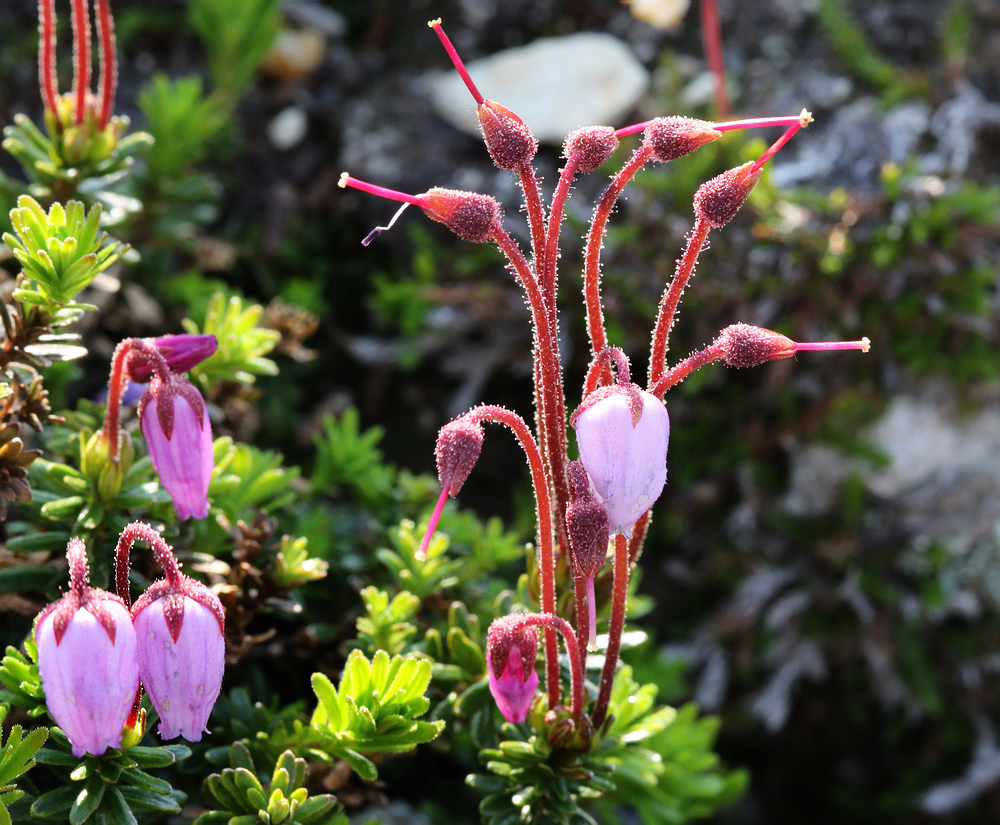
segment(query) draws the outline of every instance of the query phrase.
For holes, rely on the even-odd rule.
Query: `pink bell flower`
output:
[[[120,749],[123,729],[135,699],[139,681],[136,638],[129,613],[122,600],[113,594],[89,586],[85,547],[79,539],[71,539],[67,549],[71,580],[70,590],[62,598],[43,609],[37,620],[36,631],[39,670],[49,714],[70,740],[73,756],[80,757],[87,753],[100,756],[108,747]]]
[[[539,678],[535,669],[537,654],[537,633],[534,627],[524,627],[517,614],[496,619],[489,628],[486,654],[489,688],[501,713],[507,721],[518,723],[525,721],[539,684]]]
[[[172,497],[178,518],[182,521],[190,517],[201,519],[208,516],[207,493],[214,464],[212,432],[205,401],[196,388],[184,378],[169,373],[165,378],[155,374],[151,384],[140,402],[140,425],[148,446],[153,465],[164,488]]]
[[[184,333],[166,335],[151,339],[144,339],[147,343],[152,344],[163,358],[170,371],[177,373],[186,372],[215,353],[218,348],[217,336],[210,334],[192,334]],[[155,371],[155,364],[148,358],[131,358],[126,361],[129,380],[135,383],[149,383]]]
[[[576,433],[580,459],[590,478],[594,491],[606,506],[611,534],[623,534],[629,538],[635,521],[649,509],[661,494],[666,481],[666,461],[669,436],[669,418],[662,400],[632,384],[619,384],[598,390],[589,396],[571,418]]]
[[[154,584],[134,605],[133,616],[138,645],[140,679],[160,717],[158,732],[165,741],[180,735],[190,742],[200,741],[212,709],[220,693],[224,669],[223,608],[217,597],[202,585],[184,576],[181,587],[186,591],[181,593],[163,581]]]

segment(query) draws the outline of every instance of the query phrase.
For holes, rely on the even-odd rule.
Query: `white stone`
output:
[[[603,33],[581,33],[561,37],[540,39],[526,46],[509,49],[468,64],[467,68],[483,96],[510,109],[529,125],[539,141],[560,144],[567,133],[581,126],[595,125],[626,126],[619,121],[635,106],[649,86],[649,74],[620,40]],[[474,102],[459,76],[453,70],[430,77],[431,100],[439,114],[458,128],[471,134],[479,134]]]
[[[290,106],[278,113],[269,123],[267,127],[267,133],[272,146],[280,151],[288,150],[300,143],[305,136],[308,128],[308,119],[305,111],[299,106]]]
[[[636,18],[656,28],[667,30],[675,28],[679,25],[688,9],[690,4],[690,0],[630,0],[628,4],[631,14]]]

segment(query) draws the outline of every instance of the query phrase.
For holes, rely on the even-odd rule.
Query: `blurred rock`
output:
[[[852,473],[860,474],[868,491],[891,505],[909,531],[936,539],[960,551],[991,536],[1000,518],[1000,401],[987,402],[975,413],[964,415],[958,410],[954,392],[942,386],[930,385],[915,393],[896,397],[878,422],[868,431],[866,440],[886,456],[887,466],[873,470],[866,462],[848,458],[831,447],[811,445],[793,452],[790,488],[783,501],[785,510],[797,516],[819,515],[833,505],[844,480]]]
[[[513,48],[468,64],[469,72],[485,97],[506,106],[528,123],[539,141],[560,144],[568,132],[581,126],[602,124],[625,125],[619,122],[638,102],[649,86],[650,75],[621,41],[607,34],[581,33],[557,38],[543,38],[523,47]],[[432,103],[441,116],[458,128],[471,134],[479,135],[474,103],[459,76],[452,72],[436,74],[430,81]]]
[[[293,148],[302,141],[308,130],[308,121],[307,114],[301,106],[289,106],[277,114],[268,124],[267,129],[268,139],[272,146],[280,151],[284,151]]]
[[[690,0],[632,0],[628,4],[631,12],[634,17],[656,28],[668,30],[679,26],[690,5]]]
[[[304,28],[302,29],[285,29],[279,33],[274,43],[261,64],[261,70],[266,76],[285,81],[297,81],[313,73],[321,65],[327,54],[327,43],[326,36],[316,28]]]

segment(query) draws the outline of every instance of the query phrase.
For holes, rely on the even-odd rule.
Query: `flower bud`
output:
[[[661,493],[666,481],[666,460],[669,435],[669,419],[664,405],[658,398],[632,384],[606,387],[591,394],[570,418],[576,432],[580,460],[590,478],[594,490],[606,507],[611,533],[630,537],[633,523],[651,507]]]
[[[155,346],[166,362],[171,371],[179,373],[186,372],[215,353],[219,347],[216,335],[206,334],[173,334],[145,340]],[[126,362],[129,380],[138,383],[148,383],[152,378],[154,371],[152,363],[147,359],[139,357],[130,357]]]
[[[694,210],[698,219],[707,223],[714,228],[720,228],[726,225],[736,214],[760,178],[759,168],[755,171],[751,171],[754,167],[754,162],[748,162],[743,165],[729,170],[701,185],[695,194],[694,203]]]
[[[440,429],[435,449],[436,464],[441,485],[450,497],[455,497],[468,478],[479,458],[485,434],[480,424],[469,420],[463,416],[448,423]]]
[[[428,217],[444,224],[461,238],[474,242],[486,242],[493,236],[494,230],[500,223],[501,208],[498,202],[492,197],[475,193],[434,187],[419,197],[421,207]]]
[[[135,602],[132,612],[138,646],[139,676],[160,718],[158,733],[164,739],[172,739],[179,735],[192,742],[200,741],[212,709],[220,693],[224,669],[224,612],[220,601],[207,587],[184,575],[174,582],[158,580]]]
[[[563,156],[576,162],[577,171],[584,174],[592,172],[598,168],[611,157],[618,147],[619,141],[614,129],[604,126],[592,126],[578,129],[570,133],[565,140],[563,150]]]
[[[502,714],[507,721],[518,723],[525,721],[539,684],[539,678],[535,670],[537,655],[537,633],[534,627],[522,625],[520,616],[515,614],[499,618],[492,623],[488,631],[486,656],[489,688]]]
[[[140,425],[148,446],[151,460],[164,488],[172,497],[178,518],[184,520],[192,516],[199,519],[207,517],[208,511],[207,493],[214,463],[212,435],[206,404],[197,389],[185,379],[171,374],[163,379],[157,375],[140,402]]]
[[[570,557],[573,569],[592,579],[600,570],[606,561],[610,531],[607,509],[593,493],[590,480],[581,461],[572,461],[567,464],[567,472],[572,490],[572,494],[566,510],[566,521],[570,547]]]
[[[139,682],[136,653],[137,643],[129,613],[121,599],[111,593],[90,587],[87,580],[86,549],[78,539],[71,539],[67,551],[71,575],[71,590],[41,611],[36,624],[39,672],[45,693],[48,712],[69,738],[74,756],[80,757],[87,753],[100,756],[108,747],[120,748],[123,728],[131,710]]]
[[[130,470],[135,454],[131,438],[127,432],[120,430],[118,436],[119,440],[117,457],[113,460],[110,456],[110,443],[102,429],[88,436],[85,432],[81,434],[82,445],[81,452],[81,470],[95,484],[100,500],[105,501],[112,501],[120,490],[123,477]]]
[[[651,151],[651,159],[660,162],[667,162],[681,157],[721,137],[722,133],[714,128],[714,124],[699,119],[677,116],[654,118],[646,124],[643,134],[643,142]]]
[[[793,341],[784,335],[768,329],[738,323],[723,329],[713,344],[721,353],[726,364],[735,367],[752,367],[766,362],[788,358],[801,351],[836,350],[857,349],[867,353],[871,345],[869,339],[865,338],[855,341],[800,343]]]
[[[538,144],[531,130],[520,117],[507,108],[491,100],[484,100],[477,106],[477,115],[487,149],[495,165],[502,170],[516,172],[531,162],[537,152]]]

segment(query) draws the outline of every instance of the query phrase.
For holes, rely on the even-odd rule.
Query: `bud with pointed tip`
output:
[[[428,217],[444,224],[459,237],[472,242],[486,242],[492,238],[495,230],[500,224],[501,209],[499,204],[493,197],[470,192],[434,187],[419,197],[422,201],[421,206]]]
[[[428,217],[444,224],[461,238],[474,242],[485,242],[492,239],[497,229],[501,227],[501,207],[493,197],[470,192],[435,187],[420,195],[413,195],[366,182],[343,172],[338,183],[339,188],[352,188],[405,204],[386,226],[377,226],[361,243],[366,246],[379,234],[392,226],[408,205],[415,205],[421,208]]]
[[[652,506],[662,492],[666,479],[666,460],[669,435],[669,417],[662,401],[633,384],[621,384],[602,388],[592,393],[573,414],[570,420],[575,429],[581,462],[586,469],[594,490],[607,509],[610,531],[630,537],[633,523]]]
[[[593,493],[590,480],[582,462],[572,461],[567,464],[567,472],[572,492],[566,511],[566,522],[570,548],[570,558],[574,571],[585,578],[588,615],[588,646],[594,649],[596,637],[596,605],[594,578],[606,562],[610,531],[607,509]],[[582,617],[578,617],[578,622],[582,622]]]
[[[592,172],[598,168],[609,159],[619,146],[619,140],[613,128],[604,126],[591,126],[578,129],[570,133],[564,141],[563,154],[564,158],[575,161],[577,171],[584,174]]]
[[[415,555],[420,560],[424,559],[447,498],[456,496],[467,479],[479,458],[484,438],[484,433],[481,425],[467,416],[461,416],[440,428],[435,449],[435,458],[442,490],[421,543]]]
[[[196,388],[184,378],[171,374],[162,377],[157,374],[140,402],[139,411],[141,429],[146,440],[153,465],[165,490],[171,495],[178,518],[183,521],[190,517],[201,519],[208,516],[207,492],[214,464],[212,433],[205,401]]]
[[[533,626],[525,626],[521,616],[515,614],[499,618],[492,623],[488,631],[486,656],[489,689],[506,721],[517,723],[525,721],[539,684],[539,678],[535,670],[538,643],[537,632]]]
[[[660,162],[668,162],[688,154],[722,136],[722,132],[715,129],[713,123],[693,118],[679,116],[658,117],[646,123],[643,133],[643,143],[651,152],[651,159]]]
[[[477,106],[477,114],[487,150],[495,165],[502,170],[516,172],[531,162],[537,152],[538,144],[531,130],[522,119],[509,109],[494,101],[485,99]]]
[[[217,336],[210,334],[172,334],[144,340],[148,343],[152,344],[163,357],[170,370],[177,373],[186,372],[215,353],[218,348]],[[155,372],[153,363],[147,358],[129,358],[126,363],[129,380],[138,383],[148,383]]]
[[[754,162],[748,162],[741,166],[731,169],[704,183],[697,190],[694,200],[694,210],[698,219],[715,228],[720,228],[726,225],[736,214],[760,179],[760,169],[754,170]]]
[[[85,547],[79,539],[70,539],[67,549],[71,580],[70,590],[60,599],[41,610],[36,625],[39,671],[50,715],[69,738],[74,756],[80,757],[87,753],[100,756],[108,747],[120,749],[123,728],[131,710],[139,683],[136,637],[128,611],[121,599],[109,592],[89,587]]]
[[[867,353],[871,344],[867,337],[857,341],[798,343],[775,331],[745,324],[739,323],[730,326],[721,331],[713,345],[719,349],[726,364],[735,367],[752,367],[766,362],[788,358],[801,351],[857,349]]]

